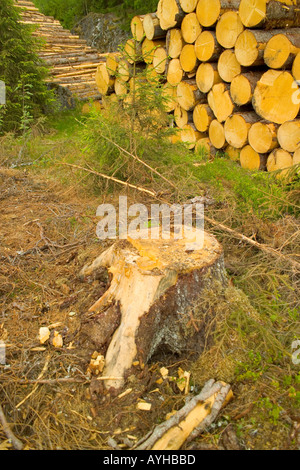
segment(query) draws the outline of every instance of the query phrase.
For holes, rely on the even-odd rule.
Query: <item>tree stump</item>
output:
[[[195,306],[200,304],[204,291],[214,289],[218,285],[226,283],[226,278],[222,248],[216,239],[202,230],[203,239],[200,250],[188,242],[186,238],[174,239],[139,239],[118,240],[90,264],[82,268],[81,277],[84,279],[106,268],[112,277],[110,287],[100,299],[91,307],[82,324],[81,335],[92,341],[93,347],[105,355],[105,366],[103,375],[112,379],[104,381],[106,388],[111,391],[122,388],[126,378],[130,373],[135,361],[146,364],[154,354],[160,351],[182,354],[190,352],[201,354],[206,338],[208,324],[205,319],[206,312]]]

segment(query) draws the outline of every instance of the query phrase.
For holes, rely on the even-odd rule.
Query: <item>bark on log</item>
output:
[[[201,27],[197,17],[196,13],[192,12],[193,13],[186,14],[186,15],[183,20],[181,26],[181,30],[183,38],[185,42],[193,45],[200,34],[202,30],[202,27]]]
[[[198,88],[195,80],[187,80],[181,82],[177,87],[177,100],[180,105],[184,110],[188,111],[192,111],[197,104],[201,102],[203,103],[206,102],[206,97]]]
[[[222,382],[214,382],[214,380],[209,380],[205,385],[200,394],[190,399],[182,409],[169,419],[158,426],[152,432],[138,443],[137,450],[179,450],[185,442],[189,442],[197,437],[214,422],[220,411],[233,397],[230,386]]]
[[[296,55],[300,50],[300,28],[295,28],[292,30],[288,30],[278,34],[273,35],[267,43],[264,52],[264,60],[267,66],[270,68],[278,69],[283,68],[291,68],[294,61]]]
[[[249,112],[247,113],[236,113],[226,119],[224,126],[225,138],[228,144],[235,148],[243,148],[248,142],[248,133],[251,126],[260,119],[254,112]]]
[[[218,72],[220,76],[223,81],[231,83],[233,79],[237,76],[241,74],[242,70],[240,63],[237,61],[236,56],[233,49],[226,49],[220,56],[218,62]]]
[[[263,28],[270,29],[291,27],[300,25],[300,14],[299,10],[300,4],[299,0],[292,1],[290,0],[285,1],[283,0],[278,1],[274,0],[267,1],[265,0],[241,0],[239,8],[239,14],[242,22],[246,27],[253,28]]]
[[[292,121],[287,121],[280,126],[277,133],[277,136],[280,147],[289,152],[295,152],[300,146],[300,119]]]
[[[216,149],[220,149],[224,148],[225,144],[226,144],[224,128],[223,124],[218,121],[218,120],[214,119],[210,124],[209,129],[209,138],[212,144]]]
[[[160,21],[156,14],[157,13],[152,13],[145,15],[143,22],[143,26],[145,33],[145,35],[148,40],[152,40],[164,38],[166,37],[166,31],[162,29],[160,25]]]
[[[159,0],[157,11],[157,15],[160,21],[160,25],[163,30],[166,30],[180,26],[185,14],[180,5],[179,0]]]
[[[258,171],[259,170],[265,170],[266,168],[266,163],[268,158],[268,154],[260,154],[255,151],[250,145],[247,145],[241,150],[240,155],[240,162],[241,166],[245,169]]]
[[[223,50],[223,49],[218,43],[216,37],[215,32],[206,30],[201,32],[195,42],[195,52],[198,59],[202,62],[217,62],[219,57]]]
[[[230,96],[229,90],[229,86],[224,83],[218,83],[213,86],[211,91],[209,92],[207,97],[208,103],[218,121],[223,122],[233,113],[234,109],[234,105]]]
[[[203,327],[194,328],[189,326],[191,310],[200,298],[202,290],[206,288],[213,289],[214,282],[225,283],[225,273],[222,248],[213,236],[204,233],[203,249],[188,242],[187,238],[175,239],[154,239],[158,232],[154,229],[156,235],[150,240],[129,238],[118,241],[102,254],[91,264],[84,267],[80,274],[84,278],[104,268],[108,269],[113,276],[109,290],[89,309],[89,316],[82,327],[82,337],[89,337],[91,330],[93,346],[99,351],[105,347],[105,367],[102,375],[117,378],[104,382],[107,389],[119,389],[123,387],[126,374],[128,374],[135,360],[147,363],[160,346],[178,353],[183,353],[186,349],[201,353],[203,345],[205,326],[201,312],[194,311],[195,319]],[[148,236],[148,231],[140,232],[140,236]],[[200,233],[194,231],[194,236]]]
[[[234,48],[238,37],[244,29],[244,27],[241,21],[237,12],[233,11],[228,11],[222,15],[217,23],[216,28],[216,37],[219,44],[225,48],[229,49]]]
[[[196,78],[196,82],[198,87],[200,91],[204,93],[208,93],[212,88],[215,84],[223,82],[218,72],[218,68],[216,63],[201,63],[197,69]]]
[[[171,58],[179,58],[183,47],[185,43],[184,42],[182,35],[181,30],[175,28],[168,31],[166,39],[166,47],[168,55]]]
[[[281,71],[270,69],[259,80],[255,89],[252,101],[253,107],[257,114],[266,120],[280,124],[284,123],[286,121],[295,119],[299,112],[300,107],[299,90],[292,76],[289,72]]]
[[[251,103],[254,91],[257,83],[261,77],[262,73],[260,72],[247,72],[249,73],[244,73],[237,76],[232,80],[230,87],[230,94],[233,101],[237,106],[243,106]]]
[[[253,124],[249,130],[248,139],[251,146],[257,153],[262,154],[269,153],[273,150],[279,146],[277,138],[277,133],[278,125],[274,123],[261,121]]]

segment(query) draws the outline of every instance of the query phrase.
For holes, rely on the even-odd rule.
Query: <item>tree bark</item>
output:
[[[300,4],[299,0],[295,0],[293,5],[290,0],[285,1],[281,0],[280,1],[272,0],[266,2],[265,0],[241,0],[239,8],[239,13],[242,23],[249,28],[264,28],[268,29],[283,28],[299,26],[300,22],[300,14],[299,10]]]

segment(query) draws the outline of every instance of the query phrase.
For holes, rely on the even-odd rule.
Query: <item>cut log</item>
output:
[[[149,83],[157,84],[161,81],[162,77],[162,75],[158,74],[155,69],[153,65],[154,64],[148,64],[146,68],[146,77]]]
[[[197,130],[193,124],[194,123],[189,123],[180,128],[179,134],[180,138],[180,141],[186,144],[189,150],[191,150],[195,148],[196,143],[202,136]]]
[[[195,106],[193,113],[193,121],[195,126],[198,131],[203,133],[207,131],[208,131],[210,123],[214,119],[214,115],[212,111],[208,105],[206,104],[199,104]]]
[[[264,119],[278,124],[282,124],[286,121],[295,119],[299,112],[300,107],[299,90],[292,76],[289,72],[281,71],[271,69],[262,75],[261,79],[257,82],[252,101],[253,107],[258,115]]]
[[[124,57],[131,65],[135,62],[140,62],[143,60],[142,51],[142,47],[141,43],[132,38],[127,41],[124,47]]]
[[[241,150],[240,155],[240,162],[241,166],[245,169],[257,171],[266,169],[266,163],[268,158],[268,154],[260,154],[255,151],[250,145],[247,145]]]
[[[158,74],[164,74],[166,71],[168,58],[165,47],[159,47],[155,49],[153,56],[153,64],[154,68]]]
[[[264,52],[264,60],[266,64],[269,68],[279,69],[284,68],[291,68],[294,61],[296,55],[300,50],[300,28],[295,28],[292,30],[287,30],[282,33],[273,35],[267,43]]]
[[[181,30],[175,28],[168,31],[166,39],[166,47],[168,55],[171,58],[179,58],[183,47],[185,43],[184,42],[182,35]]]
[[[227,145],[225,150],[225,154],[229,156],[230,160],[237,162],[240,161],[240,152],[241,150],[237,148],[230,146],[232,145]]]
[[[231,82],[237,76],[241,74],[242,70],[240,63],[237,61],[236,56],[233,49],[226,49],[220,56],[218,62],[218,72],[222,80],[226,82]]]
[[[159,0],[157,11],[157,15],[160,21],[160,25],[163,30],[166,30],[180,26],[185,14],[180,5],[179,0]]]
[[[251,30],[246,29],[241,33],[237,39],[235,46],[235,52],[237,59],[242,66],[250,67],[251,66],[259,66],[264,64],[264,51],[267,43],[272,36],[278,32],[278,30],[273,31],[269,31]]]
[[[218,120],[214,119],[210,124],[209,129],[209,138],[213,146],[217,149],[222,149],[225,145],[226,144],[224,128],[223,124],[218,121]]]
[[[178,128],[183,128],[187,123],[192,121],[193,116],[192,112],[188,112],[182,108],[181,107],[179,104],[177,104],[174,110],[174,119],[175,123]]]
[[[223,14],[218,21],[216,27],[216,37],[219,44],[225,48],[229,49],[234,48],[238,37],[244,29],[244,27],[241,21],[237,12],[233,11],[228,11]]]
[[[170,418],[158,426],[148,435],[144,438],[137,448],[137,450],[151,450],[170,451],[179,450],[185,442],[189,442],[197,437],[209,427],[213,423],[222,407],[232,399],[233,395],[229,386],[222,382],[214,382],[214,380],[210,380],[205,385],[203,389],[199,395],[189,400],[183,408]]]
[[[278,125],[274,123],[266,122],[262,121],[253,124],[249,130],[248,139],[250,145],[257,153],[262,154],[269,153],[273,150],[279,146],[277,138],[277,133]]]
[[[256,28],[263,27],[267,29],[283,28],[288,27],[299,26],[300,22],[299,7],[299,0],[293,1],[289,0],[285,1],[281,0],[280,1],[272,0],[268,1],[264,0],[241,0],[239,9],[239,13],[242,23],[249,28]]]
[[[293,76],[296,81],[300,82],[300,51],[296,56],[294,60],[292,68],[292,72]]]
[[[160,47],[164,48],[165,44],[165,42],[161,40],[157,40],[155,41],[147,38],[143,41],[142,46],[142,57],[145,63],[148,64],[152,64],[154,56],[156,49],[160,48]]]
[[[166,31],[162,29],[160,25],[160,21],[156,14],[157,13],[151,13],[144,16],[143,25],[145,35],[148,40],[152,40],[164,38],[166,37]]]
[[[217,63],[201,63],[197,70],[196,77],[196,81],[197,85],[201,92],[208,93],[212,88],[215,84],[223,82],[218,72]]]
[[[163,85],[162,90],[162,96],[164,100],[164,107],[166,111],[170,113],[170,112],[174,111],[177,104],[178,104],[177,93],[177,88],[176,86],[172,86],[168,83],[167,83]]]
[[[273,151],[269,156],[267,160],[267,168],[268,172],[272,172],[276,171],[281,170],[279,174],[278,175],[279,178],[285,177],[287,173],[288,173],[291,166],[293,166],[293,157],[290,153],[280,148],[273,150]]]
[[[201,33],[202,29],[198,20],[197,17],[196,13],[193,12],[186,15],[183,20],[181,26],[181,30],[183,38],[186,43],[193,44]]]
[[[119,78],[116,78],[114,85],[114,90],[115,92],[118,97],[124,97],[128,92],[128,86],[127,82],[124,81]]]
[[[177,100],[179,104],[184,110],[188,111],[192,111],[197,104],[202,102],[202,103],[206,102],[206,96],[202,93],[201,93],[196,84],[195,80],[188,80],[186,81],[182,81],[177,87]]]
[[[293,159],[293,165],[299,165],[300,163],[300,148],[299,148],[294,152]],[[299,174],[300,172],[300,168],[297,172]]]
[[[187,44],[183,46],[180,56],[180,61],[183,71],[188,72],[195,72],[199,64],[199,62],[195,53],[195,49],[193,44]]]
[[[279,127],[277,135],[278,141],[281,148],[289,152],[295,152],[300,146],[300,119],[292,121],[288,121],[284,123]]]
[[[242,74],[235,77],[232,81],[230,87],[230,94],[233,101],[237,106],[243,106],[251,103],[253,95],[256,85],[262,74],[261,72],[250,72]]]
[[[131,76],[131,71],[130,64],[124,59],[120,59],[118,63],[117,76],[119,78],[123,81],[129,81],[129,80]]]
[[[208,155],[214,154],[215,153],[215,149],[212,144],[209,138],[207,137],[203,137],[205,138],[201,138],[196,142],[195,149],[195,153],[200,154],[200,155],[204,153]]]
[[[213,62],[217,62],[218,59],[223,49],[218,43],[214,32],[205,30],[201,32],[195,42],[195,53],[198,59],[202,62],[206,62],[208,61]]]
[[[143,25],[144,19],[144,15],[136,15],[138,16],[134,16],[131,21],[131,32],[134,39],[139,42],[142,41],[145,35],[145,33]]]
[[[113,378],[104,382],[108,390],[120,390],[125,382],[125,375],[129,374],[135,360],[146,364],[162,344],[164,349],[178,353],[188,350],[201,353],[205,340],[205,329],[201,309],[194,319],[197,323],[203,325],[200,331],[188,326],[190,322],[190,312],[193,305],[201,299],[201,294],[204,289],[213,289],[214,282],[224,283],[226,279],[222,248],[215,238],[205,232],[197,245],[199,231],[193,230],[194,243],[188,239],[188,230],[184,230],[185,236],[177,239],[164,232],[160,239],[157,228],[142,231],[132,236],[129,226],[129,234],[126,240],[119,240],[103,253],[91,264],[84,267],[81,272],[81,277],[85,278],[100,270],[107,268],[113,277],[109,289],[90,309],[86,323],[82,327],[82,339],[92,333],[93,346],[98,351],[105,349],[105,367],[102,375]],[[145,239],[135,239],[138,235]]]
[[[218,83],[213,86],[211,91],[209,92],[207,97],[208,103],[218,121],[223,122],[233,113],[234,109],[234,105],[230,96],[229,90],[229,86],[223,83]]]
[[[111,53],[107,56],[106,61],[106,67],[108,72],[110,76],[114,77],[116,75],[118,68],[118,63],[120,59],[120,54]]]
[[[179,59],[171,59],[168,65],[167,76],[167,82],[171,84],[169,85],[176,86],[182,81],[182,80],[184,73],[181,66],[180,61]]]
[[[215,25],[219,17],[221,11],[221,7],[220,0],[199,0],[197,5],[196,12],[198,20],[201,26],[209,28]]]
[[[101,95],[105,95],[109,92],[113,91],[114,84],[114,80],[109,74],[106,67],[106,64],[103,63],[98,66],[95,76],[95,79],[96,85]]]
[[[182,9],[185,13],[190,13],[195,11],[196,9],[197,4],[198,0],[180,0],[180,4]]]
[[[248,112],[250,113],[234,114],[226,119],[224,126],[225,138],[228,144],[235,148],[243,148],[248,142],[248,133],[250,128],[253,123],[257,122],[261,118],[252,112]]]

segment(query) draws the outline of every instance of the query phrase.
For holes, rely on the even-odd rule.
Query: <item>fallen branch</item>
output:
[[[0,405],[0,421],[3,428],[5,434],[13,446],[15,450],[22,450],[24,446],[22,442],[15,436],[10,427],[7,421],[2,408],[1,403]]]
[[[136,450],[179,450],[182,446],[184,442],[193,440],[209,426],[213,423],[221,409],[233,396],[230,385],[220,382],[214,382],[214,380],[210,380],[205,385],[201,393],[190,400],[185,406],[169,419],[155,428],[153,432],[138,442],[135,446]]]

